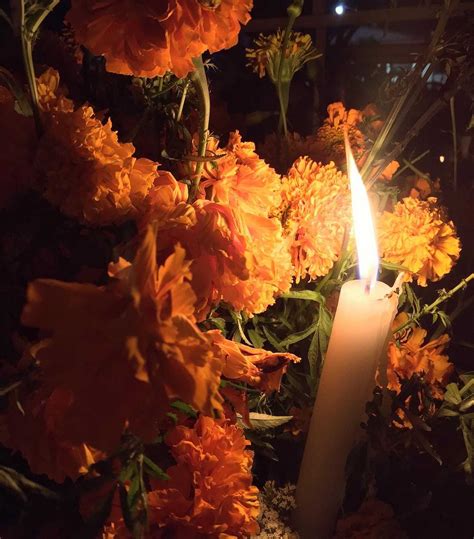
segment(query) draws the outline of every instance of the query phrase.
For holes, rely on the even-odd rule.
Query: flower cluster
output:
[[[154,481],[148,496],[150,530],[152,538],[162,533],[175,537],[209,537],[213,538],[226,537],[232,538],[245,537],[258,533],[257,518],[259,514],[258,489],[252,485],[251,468],[254,454],[246,448],[251,444],[245,438],[239,427],[201,415],[193,427],[177,426],[168,433],[166,440],[176,464],[166,470],[170,480]],[[105,532],[109,538],[129,537],[123,521],[119,516],[116,521],[110,522],[106,528]]]
[[[161,178],[149,197],[149,208],[143,222],[157,221],[160,231],[160,252],[166,253],[177,241],[186,249],[187,257],[192,261],[193,287],[198,299],[198,319],[204,318],[211,307],[221,301],[228,303],[235,309],[250,314],[261,312],[274,302],[277,295],[289,290],[292,278],[292,270],[288,245],[279,220],[268,216],[271,208],[278,204],[280,199],[280,178],[255,152],[253,143],[243,143],[237,133],[233,133],[225,150],[226,156],[206,165],[203,174],[201,197],[191,205],[187,201],[187,191],[170,175]],[[210,146],[212,152],[217,149],[217,142],[211,139]],[[203,198],[207,192],[209,199]]]
[[[437,281],[449,272],[459,257],[461,247],[453,223],[445,219],[442,209],[438,206],[436,198],[429,198],[425,201],[408,197],[396,204],[392,212],[384,212],[379,221],[379,232],[378,236],[381,253],[385,260],[403,266],[412,273],[407,277],[410,281],[415,277],[419,285],[426,286],[428,281]]]
[[[208,50],[212,53],[229,48],[236,44],[241,24],[246,24],[250,19],[250,11],[253,5],[252,0],[175,0],[171,2],[162,2],[154,0],[141,4],[133,5],[127,0],[73,0],[71,9],[67,16],[67,20],[73,28],[76,40],[90,50],[93,54],[105,56],[108,71],[116,73],[150,78],[163,75],[169,71],[182,78],[194,69],[192,60]]]
[[[150,441],[158,434],[159,421],[165,414],[169,399],[182,399],[207,415],[221,408],[221,399],[218,393],[222,362],[213,352],[210,342],[194,323],[194,296],[190,284],[190,263],[184,260],[184,250],[178,246],[160,267],[156,266],[155,233],[150,227],[132,264],[122,260],[110,266],[111,282],[103,287],[42,279],[30,284],[22,320],[24,324],[49,332],[53,335],[36,346],[34,354],[42,372],[41,387],[43,393],[58,397],[45,406],[45,412],[55,417],[54,433],[60,442],[80,448],[84,443],[107,454],[115,450],[125,429]],[[46,473],[53,464],[36,461],[46,455],[36,454],[29,459],[33,467]],[[30,435],[25,426],[17,431],[20,437]],[[12,440],[11,447],[21,448],[21,441]],[[26,413],[22,421],[34,421]],[[32,408],[32,414],[37,415],[39,411]]]
[[[282,193],[282,201],[280,212],[286,236],[290,239],[292,261],[295,272],[296,282],[307,277],[315,279],[328,273],[340,255],[345,232],[350,226],[350,196],[348,178],[335,168],[333,163],[323,166],[306,157],[298,159],[283,180]]]

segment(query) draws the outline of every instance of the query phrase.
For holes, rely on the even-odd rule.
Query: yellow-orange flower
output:
[[[74,109],[74,105],[72,101],[66,97],[59,85],[60,79],[59,74],[54,68],[49,68],[37,79],[37,87],[39,104],[42,111],[50,113],[55,112],[72,112]]]
[[[175,0],[167,2],[152,0],[145,2],[131,2],[127,0],[73,0],[67,19],[74,31],[76,40],[95,54],[105,56],[108,70],[115,73],[145,77],[163,76],[169,70],[179,77],[184,77],[194,69],[192,60],[208,50],[212,53],[236,44],[241,24],[246,24],[250,19],[249,13],[253,5],[252,0]]]
[[[436,198],[429,198],[425,201],[407,197],[395,205],[393,212],[384,212],[379,221],[379,233],[378,237],[381,252],[385,260],[405,267],[413,273],[407,278],[411,281],[414,276],[420,286],[426,286],[428,280],[434,281],[438,280],[450,271],[459,257],[461,246],[452,222],[445,220],[443,212],[436,203]]]
[[[211,137],[208,144],[208,155],[224,155],[214,161],[205,163],[201,184],[201,188],[210,192],[210,198],[216,202],[238,208],[242,212],[258,215],[268,216],[270,209],[280,204],[281,181],[279,176],[255,151],[255,144],[251,142],[243,142],[239,131],[230,133],[228,144],[220,150],[217,138]]]
[[[217,539],[246,537],[258,533],[259,528],[256,520],[259,514],[258,491],[257,487],[253,486],[251,468],[254,454],[246,448],[251,444],[245,438],[240,428],[222,421],[217,421],[209,417],[200,416],[193,428],[181,426],[176,427],[168,433],[166,440],[176,464],[167,469],[170,480],[152,482],[152,490],[148,493],[149,537],[158,537],[165,536],[189,538],[207,537]],[[104,537],[115,538],[130,537],[125,528],[123,519],[118,518],[114,521],[109,522],[104,531]]]
[[[28,301],[22,316],[23,323],[52,333],[51,338],[42,342],[35,354],[42,372],[42,387],[44,391],[62,390],[69,399],[60,421],[55,425],[55,436],[76,445],[85,443],[107,453],[115,449],[125,428],[147,440],[152,440],[158,431],[158,422],[166,411],[168,400],[180,399],[207,414],[221,407],[218,392],[222,361],[214,356],[212,346],[194,323],[194,295],[190,283],[190,263],[184,260],[185,252],[178,245],[160,268],[156,264],[156,243],[154,231],[149,227],[132,265],[121,259],[109,269],[114,279],[104,287],[41,279],[29,284]]]
[[[427,331],[419,327],[414,327],[406,338],[398,342],[391,341],[388,348],[388,367],[387,372],[389,389],[399,392],[401,387],[399,379],[410,379],[414,373],[422,375],[425,382],[430,386],[433,396],[439,399],[443,398],[444,388],[453,369],[448,357],[444,352],[450,340],[446,334],[425,343]],[[408,317],[406,313],[401,313],[395,320],[393,325],[395,329],[407,321]]]
[[[290,241],[292,261],[295,272],[296,281],[308,277],[315,279],[328,273],[339,256],[346,228],[350,226],[350,198],[348,178],[335,168],[334,163],[323,166],[306,157],[302,157],[297,160],[283,181],[283,199],[280,211],[285,233]]]
[[[242,310],[249,314],[263,311],[274,302],[277,295],[289,289],[292,276],[290,257],[286,241],[283,237],[281,224],[277,219],[242,211],[229,205],[201,199],[191,204],[186,203],[187,192],[178,187],[178,182],[169,175],[152,190],[149,199],[149,206],[143,222],[157,222],[160,231],[159,256],[166,255],[178,241],[186,250],[187,258],[192,261],[191,267],[193,288],[198,298],[196,305],[197,317],[200,321],[205,318],[211,307],[221,301],[229,303],[237,310]],[[216,181],[213,187],[221,189],[237,204],[242,200],[242,204],[251,207],[251,203],[242,192],[232,186],[232,182],[223,185]],[[265,194],[262,189],[254,202],[255,211],[262,211],[266,195],[273,201],[274,194]]]
[[[92,107],[83,106],[72,112],[56,113],[53,120],[48,123],[45,133],[40,141],[36,157],[35,166],[45,198],[67,215],[92,225],[105,225],[120,222],[136,216],[156,176],[156,163],[144,158],[137,159],[133,156],[135,149],[133,144],[119,142],[110,120],[103,124],[95,117]]]

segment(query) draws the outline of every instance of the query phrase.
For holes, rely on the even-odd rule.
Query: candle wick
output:
[[[365,282],[364,291],[366,295],[369,295],[371,291],[371,283],[370,279],[366,279]]]

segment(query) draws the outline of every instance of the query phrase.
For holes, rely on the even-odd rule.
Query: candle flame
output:
[[[359,274],[360,278],[366,281],[367,285],[366,289],[368,293],[375,283],[377,278],[379,259],[372,216],[368,195],[354,159],[349,143],[347,132],[344,135],[348,174],[350,182],[351,190],[353,222],[358,258]]]

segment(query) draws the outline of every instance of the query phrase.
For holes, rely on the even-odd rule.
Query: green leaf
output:
[[[282,295],[281,297],[287,299],[296,299],[314,301],[318,303],[323,304],[325,300],[324,296],[318,292],[310,290],[303,290],[299,291],[291,291],[287,293]]]
[[[270,343],[276,350],[281,352],[285,351],[284,347],[283,347],[278,339],[267,327],[263,326],[263,330],[265,335],[267,339]]]
[[[308,352],[308,359],[310,370],[310,375],[312,383],[311,387],[315,390],[318,370],[324,359],[327,349],[332,326],[332,320],[328,310],[323,306],[321,306],[317,323],[317,327],[310,345]]]
[[[249,337],[254,347],[258,348],[262,348],[264,344],[265,341],[258,330],[254,329],[249,329],[248,332]]]
[[[241,313],[230,310],[232,311],[230,311],[232,318],[237,326],[239,334],[241,338],[247,345],[252,346],[252,344],[246,336],[243,330],[242,323],[242,317]]]
[[[317,322],[315,322],[306,329],[302,331],[300,331],[288,336],[288,337],[280,342],[280,346],[284,348],[303,340],[316,331],[317,327]]]
[[[222,332],[226,331],[225,330],[225,321],[223,318],[217,317],[215,318],[210,318],[209,321],[218,329]]]
[[[250,412],[249,416],[250,422],[252,429],[257,431],[275,428],[284,424],[290,421],[294,416],[276,416],[260,413],[254,412]],[[241,426],[248,428],[247,426],[242,423]],[[241,419],[240,415],[237,416]]]
[[[191,417],[196,418],[197,418],[197,412],[189,405],[181,401],[178,400],[171,403],[171,407],[172,407],[182,412]]]
[[[381,259],[380,264],[382,268],[388,270],[401,272],[402,271],[410,273],[410,270],[404,266],[393,263],[386,261],[382,260]]]
[[[156,478],[162,480],[168,480],[169,476],[157,465],[150,459],[146,456],[144,454],[143,459],[143,460],[146,472]]]

